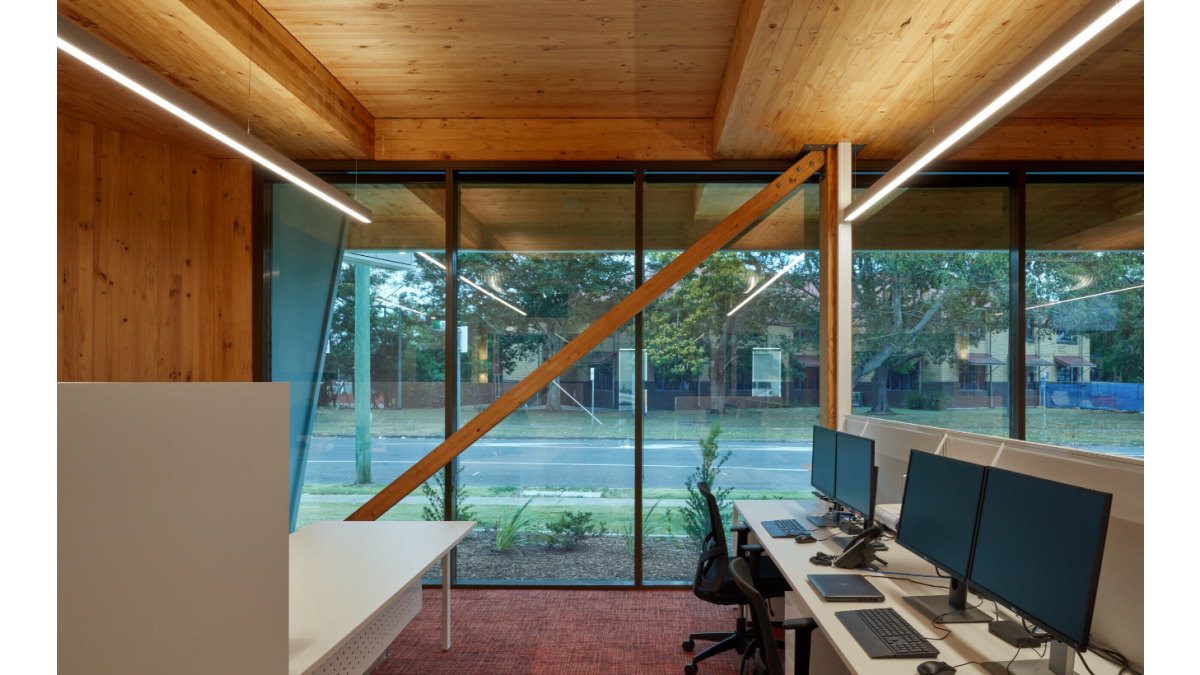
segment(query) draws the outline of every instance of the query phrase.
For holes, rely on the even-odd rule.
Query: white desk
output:
[[[912,675],[925,659],[870,659],[834,614],[841,611],[870,608],[891,607],[926,637],[937,637],[944,634],[944,630],[934,630],[928,619],[913,609],[902,598],[909,595],[936,595],[938,590],[903,581],[873,577],[868,580],[886,597],[883,603],[826,603],[807,580],[809,574],[854,574],[875,575],[870,571],[817,566],[808,561],[818,550],[835,555],[841,552],[830,540],[798,545],[792,538],[771,538],[762,527],[761,521],[793,518],[812,529],[805,517],[821,512],[817,502],[798,502],[787,500],[735,500],[734,506],[742,521],[752,527],[755,536],[795,590],[787,595],[787,599],[801,615],[815,619],[830,644],[849,672],[855,675]],[[935,659],[953,666],[969,661],[986,662],[991,661],[1008,662],[1017,650],[989,633],[986,624],[951,624],[952,634],[945,639],[931,642],[941,652]],[[933,566],[892,541],[888,551],[879,552],[879,557],[887,562],[886,572],[935,575]],[[1084,653],[1088,664],[1097,675],[1115,675],[1118,669],[1095,654]],[[966,665],[958,668],[957,675],[989,675],[987,670],[977,665]],[[1039,658],[1035,652],[1025,649],[1017,659],[1024,660]],[[829,535],[831,529],[814,529],[814,537],[821,539]],[[986,602],[979,608],[993,615],[992,602]],[[1077,657],[1075,673],[1087,673]],[[946,584],[936,579],[920,578],[923,583]],[[977,602],[978,596],[971,595],[972,602]]]
[[[440,559],[443,563],[443,649],[449,649],[449,552],[475,527],[475,522],[325,522],[315,523],[289,536],[289,675],[329,672],[354,672],[361,662],[365,671],[420,608],[421,576]],[[336,670],[330,664],[333,660],[340,664]]]

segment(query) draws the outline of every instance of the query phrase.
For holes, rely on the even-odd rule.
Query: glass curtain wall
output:
[[[457,579],[463,582],[632,582],[634,578],[634,417],[631,393],[619,385],[627,378],[635,343],[632,320],[616,330],[459,456],[456,464],[460,519],[479,520],[479,528],[458,546]],[[494,182],[484,175],[460,174],[457,324],[460,367],[459,424],[465,424],[633,291],[635,264],[635,178],[632,171],[600,174],[560,174],[541,182]]]
[[[445,184],[412,184],[336,185],[373,210],[372,224],[351,223],[346,239],[346,248],[339,274],[319,394],[297,528],[319,521],[342,520],[445,438],[445,275],[437,266],[445,262]],[[443,519],[441,474],[391,509],[380,520]],[[436,566],[426,578],[440,578],[440,568]]]
[[[1031,441],[1144,458],[1144,234],[1143,185],[1139,182],[1084,183],[1089,177],[1029,174],[1027,191],[1025,375],[1026,407],[1026,436]]]
[[[913,187],[902,190],[875,214],[853,225],[853,408],[855,413],[944,428],[1009,437],[1008,379],[1012,370],[1008,351],[1011,205],[1008,174],[948,177],[943,181],[974,184],[968,187]],[[1017,363],[1015,371],[1023,377],[1023,364]],[[921,186],[922,176],[912,181]]]
[[[644,315],[645,408],[643,428],[643,507],[646,521],[643,568],[645,582],[690,580],[695,571],[697,548],[709,530],[706,505],[694,485],[703,480],[713,487],[727,518],[732,498],[811,498],[809,473],[803,466],[811,461],[811,428],[818,418],[818,332],[819,326],[818,185],[805,183],[727,247],[710,258],[652,304]],[[765,186],[765,182],[651,183],[645,187],[645,275],[648,279]]]

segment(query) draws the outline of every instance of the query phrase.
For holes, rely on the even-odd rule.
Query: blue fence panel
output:
[[[1046,406],[1058,408],[1074,408],[1144,412],[1144,384],[1092,382],[1088,383],[1056,383],[1046,382]]]

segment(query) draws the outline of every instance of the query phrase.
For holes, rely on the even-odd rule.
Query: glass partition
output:
[[[635,347],[632,320],[615,331],[463,453],[458,460],[461,499],[481,525],[459,547],[457,578],[463,582],[542,580],[555,581],[632,582],[633,578],[633,533],[634,418],[629,394],[619,388],[630,362],[622,359]],[[460,364],[459,421],[465,424],[633,291],[635,226],[633,172],[592,176],[569,174],[552,183],[489,183],[463,176],[460,189],[457,318]]]
[[[643,507],[649,516],[643,565],[645,582],[688,580],[694,574],[699,544],[708,530],[706,505],[694,485],[703,479],[713,487],[724,510],[734,498],[810,498],[811,427],[818,421],[819,335],[818,185],[806,183],[752,225],[743,235],[683,279],[646,309],[644,321],[645,381]],[[648,279],[764,187],[765,183],[654,183],[645,186],[646,234],[645,274]]]
[[[1080,183],[1029,184],[1027,191],[1026,320],[1025,338],[1026,434],[1028,440],[1136,457],[1144,457],[1144,234],[1143,185],[1139,183]],[[1056,178],[1032,176],[1031,180]]]
[[[289,475],[290,487],[290,526],[293,531],[310,522],[301,516],[303,487],[310,474],[306,475],[313,452],[314,415],[319,396],[331,312],[348,219],[341,212],[298,187],[287,184],[272,185],[272,216],[270,381],[290,383]]]
[[[856,413],[925,425],[1000,436],[1009,436],[1008,378],[1010,203],[1010,188],[985,186],[996,177],[979,176],[976,180],[986,187],[921,187],[899,190],[883,208],[853,226],[853,408]]]

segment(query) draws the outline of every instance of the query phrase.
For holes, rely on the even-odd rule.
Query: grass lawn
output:
[[[809,441],[811,427],[817,420],[818,408],[795,407],[757,410],[733,410],[720,415],[699,411],[656,411],[645,414],[643,438],[654,440],[699,440],[705,436],[711,424],[719,422],[723,427],[722,440]],[[1054,408],[1046,410],[1044,432],[1042,408],[1028,408],[1027,413],[1027,439],[1033,441],[1073,446],[1104,445],[1144,445],[1144,415],[1137,413]],[[593,429],[588,415],[578,410],[553,413],[540,410],[517,410],[487,435],[491,438],[504,437],[551,439],[584,437],[630,439],[633,435],[633,415],[628,412],[596,412],[599,423]],[[1008,425],[1006,410],[1000,408],[929,411],[896,408],[886,419],[992,435],[1007,435]],[[374,410],[371,434],[385,437],[442,438],[444,415],[441,409]],[[323,408],[317,411],[313,434],[319,436],[354,436],[354,411]],[[474,407],[463,407],[460,418],[465,422],[478,412]],[[854,413],[866,414],[869,409],[861,406]]]

